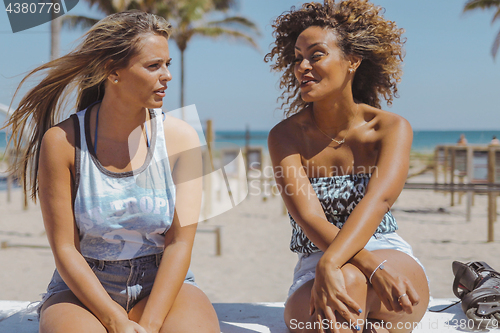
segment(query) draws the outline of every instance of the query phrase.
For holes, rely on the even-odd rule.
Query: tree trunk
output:
[[[53,60],[59,57],[60,43],[60,34],[62,22],[62,16],[58,16],[60,17],[54,18],[52,19],[51,24],[51,50],[50,59]]]

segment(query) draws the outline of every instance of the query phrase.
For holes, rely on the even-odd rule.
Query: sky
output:
[[[404,74],[399,87],[399,96],[390,108],[383,104],[384,109],[399,114],[407,119],[415,130],[500,130],[500,107],[499,103],[500,77],[500,56],[495,63],[490,53],[492,42],[500,28],[500,24],[490,24],[494,13],[480,11],[463,14],[462,10],[465,0],[373,0],[374,3],[385,8],[385,17],[396,22],[399,28],[405,28],[406,46],[406,56],[404,60]],[[221,38],[216,40],[194,37],[185,52],[186,74],[186,105],[195,104],[201,120],[212,119],[215,130],[244,130],[247,125],[252,130],[269,130],[282,119],[283,113],[277,100],[281,93],[278,86],[279,74],[270,72],[270,66],[263,61],[265,54],[270,51],[272,42],[272,20],[295,4],[300,6],[305,1],[289,0],[239,0],[239,7],[227,14],[244,16],[258,24],[261,34],[256,40],[261,50],[256,50],[245,44]],[[12,33],[6,12],[1,10],[0,18],[0,103],[8,105],[19,82],[28,71],[48,61],[50,56],[50,23],[44,24],[22,32]],[[170,53],[173,60],[170,68],[173,77],[164,100],[164,109],[173,110],[180,107],[180,55],[175,43],[170,42]],[[83,30],[64,31],[61,35],[61,54],[67,53],[77,45],[77,39],[83,34]],[[90,8],[85,0],[81,0],[70,13],[99,18],[105,17],[96,7]],[[13,104],[18,104],[21,95],[28,90],[23,88]]]

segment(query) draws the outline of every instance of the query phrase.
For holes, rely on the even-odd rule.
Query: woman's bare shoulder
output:
[[[271,148],[271,145],[279,145],[277,146],[285,145],[289,147],[292,146],[301,141],[300,138],[304,130],[305,112],[300,112],[295,114],[290,117],[283,120],[279,123],[274,126],[271,130],[268,137],[268,144]]]
[[[166,114],[163,122],[165,137],[170,148],[177,150],[182,150],[201,146],[200,143],[199,137],[197,132],[190,124],[185,121],[167,114]]]
[[[73,118],[69,118],[48,129],[44,134],[43,141],[45,141],[49,144],[54,144],[61,148],[68,147],[74,147],[75,143],[75,127]]]
[[[412,133],[411,124],[402,116],[392,112],[383,110],[366,105],[363,110],[363,117],[367,124],[370,129],[373,129],[381,134],[385,134],[390,133],[396,131],[407,131]]]
[[[44,134],[40,148],[41,160],[51,163],[56,163],[62,165],[66,165],[69,167],[73,166],[75,153],[75,133],[74,119],[69,118],[48,129]]]

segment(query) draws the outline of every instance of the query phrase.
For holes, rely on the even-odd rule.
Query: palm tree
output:
[[[172,24],[173,28],[172,38],[180,50],[181,56],[181,90],[180,103],[183,108],[185,91],[184,86],[184,74],[185,70],[184,53],[191,39],[196,35],[214,38],[225,36],[247,43],[258,50],[258,46],[249,32],[259,36],[259,31],[256,25],[245,17],[237,16],[227,17],[223,19],[205,22],[204,18],[214,12],[224,13],[236,5],[235,0],[113,0],[86,0],[92,5],[97,4],[98,8],[107,15],[129,9],[137,9],[156,14],[165,18]],[[83,28],[90,27],[98,21],[87,17],[67,15],[64,20],[65,25],[71,27],[79,26]]]
[[[56,17],[58,18],[53,18],[51,21],[51,43],[50,60],[53,60],[59,57],[60,43],[60,34],[62,18],[60,17]]]
[[[464,12],[477,9],[488,9],[492,8],[496,11],[494,15],[492,21],[492,25],[495,21],[500,19],[500,0],[468,0],[464,7]],[[493,43],[491,51],[493,58],[495,59],[498,51],[500,47],[500,31],[499,31]]]
[[[129,6],[132,1],[124,0],[119,1],[113,0],[87,0],[88,4],[92,7],[96,5],[98,9],[106,15],[108,15],[116,13],[130,9]],[[63,18],[63,26],[69,29],[81,28],[82,29],[87,29],[91,27],[100,20],[99,19],[78,15],[65,15]]]
[[[251,34],[259,35],[259,31],[256,25],[245,17],[239,16],[235,16],[227,17],[221,20],[205,21],[204,17],[213,12],[226,12],[237,4],[234,0],[166,0],[161,7],[157,7],[151,11],[166,18],[173,26],[173,33],[172,38],[180,50],[181,60],[181,89],[180,104],[182,108],[185,104],[185,62],[184,54],[191,39],[197,35],[206,37],[215,38],[226,36],[241,41],[245,42],[257,49],[259,48]]]

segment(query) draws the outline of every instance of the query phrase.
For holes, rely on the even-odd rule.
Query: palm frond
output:
[[[499,7],[493,18],[491,23],[493,24],[497,19],[500,19],[500,5]]]
[[[255,31],[253,32],[260,36],[260,32],[258,28],[255,23],[244,17],[238,16],[232,16],[234,17],[229,17],[222,20],[208,22],[207,25],[210,26],[214,26],[243,27]]]
[[[130,9],[130,6],[133,0],[111,0],[112,5],[114,12],[119,12],[124,11]],[[108,1],[110,0],[105,0]]]
[[[218,11],[222,11],[224,12],[232,8],[234,8],[238,7],[238,4],[236,0],[212,0],[212,1],[214,5],[214,9]]]
[[[496,59],[496,56],[500,47],[500,31],[499,31],[496,37],[492,46],[491,52],[494,59]]]
[[[496,20],[500,19],[500,0],[468,0],[464,6],[463,12],[467,12],[472,10],[479,9],[486,10],[484,9],[496,8],[496,11],[494,15],[492,21],[492,25]],[[494,59],[495,59],[498,51],[500,47],[500,31],[496,37],[492,46],[491,52]]]
[[[464,12],[476,9],[487,9],[492,7],[496,7],[500,6],[500,0],[468,0],[464,6]]]
[[[203,27],[192,28],[193,35],[200,35],[213,38],[225,37],[229,37],[234,39],[243,41],[254,47],[256,49],[260,51],[259,47],[252,37],[245,34],[239,31],[227,29],[222,27],[213,26],[207,26]]]
[[[83,29],[87,29],[91,27],[100,20],[92,18],[91,18],[83,16],[73,15],[64,15],[62,19],[62,26],[69,29],[74,29],[78,28]]]
[[[243,17],[231,17],[206,23],[213,12],[224,13],[238,5],[239,0],[128,0],[143,4],[143,10],[162,16],[172,23],[173,29],[171,39],[174,41],[181,52],[181,60],[183,56],[189,42],[194,35],[207,36],[205,37],[216,38],[225,36],[233,39],[242,41],[250,45],[258,50],[259,48],[253,37],[249,33],[253,35],[260,35],[258,27],[251,21]],[[181,106],[184,106],[184,62],[181,61]],[[127,1],[125,0],[86,0],[89,1]]]
[[[138,9],[146,12],[153,13],[164,18],[169,19],[174,16],[175,7],[170,0],[166,1],[150,0],[133,0],[132,4],[130,9]]]
[[[112,0],[87,0],[87,1],[90,5],[90,7],[93,7],[95,5],[97,6],[99,10],[100,10],[107,15],[109,15],[116,12],[113,6]]]
[[[184,25],[188,25],[192,22],[200,20],[203,18],[204,14],[208,12],[212,8],[213,4],[211,0],[191,0],[187,1],[185,0],[181,0],[176,2],[175,6],[177,10],[177,16]]]

